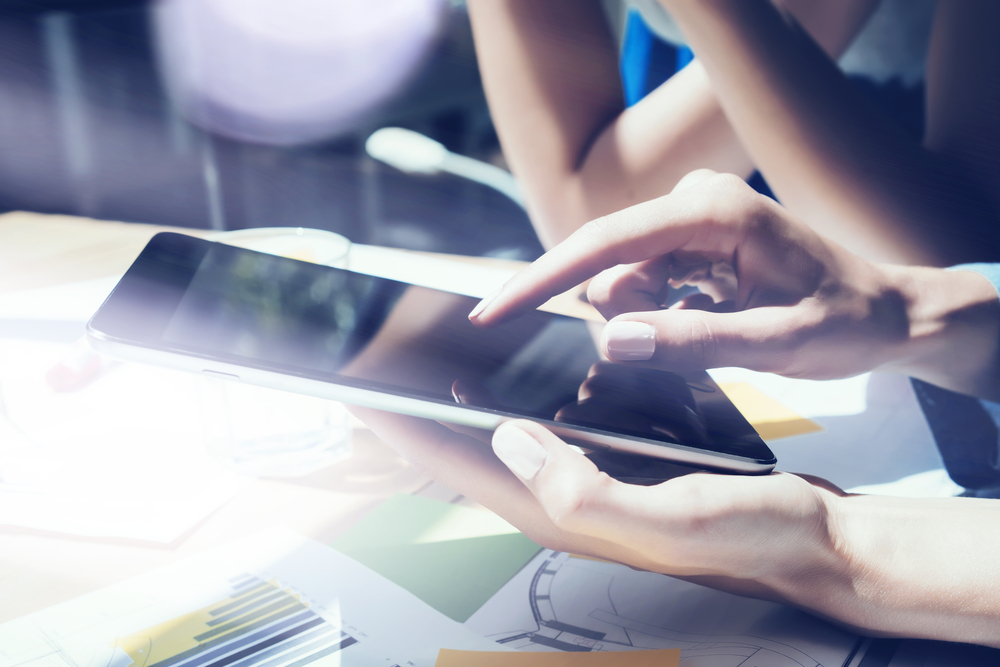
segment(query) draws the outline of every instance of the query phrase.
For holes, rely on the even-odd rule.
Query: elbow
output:
[[[555,178],[521,182],[522,190],[525,194],[526,206],[530,220],[543,246],[547,250],[561,242],[591,219],[599,216],[592,214],[593,204],[589,199],[580,174],[567,172]]]

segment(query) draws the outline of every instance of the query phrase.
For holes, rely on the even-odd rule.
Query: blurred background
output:
[[[502,158],[480,83],[465,2],[442,0],[382,0],[376,13],[368,3],[323,0],[0,0],[0,208],[219,230],[280,226],[299,226],[336,231],[357,242],[428,251],[532,259],[542,252],[522,207],[497,189],[448,173],[406,173],[371,157],[364,146],[372,132],[387,125],[415,130],[455,153],[503,167]]]

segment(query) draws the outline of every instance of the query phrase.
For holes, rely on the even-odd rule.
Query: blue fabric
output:
[[[990,281],[998,293],[998,297],[1000,297],[1000,264],[988,263],[969,263],[951,267],[946,270],[953,271],[972,271],[981,274]]]
[[[922,381],[912,379],[914,390],[936,442],[949,475],[956,483],[968,489],[967,495],[997,497],[1000,486],[1000,405],[943,389]],[[948,270],[974,271],[989,279],[1000,296],[1000,264],[980,264],[957,265]]]
[[[652,48],[653,41],[655,37],[637,10],[631,8],[628,13],[620,60],[620,69],[626,106],[630,107],[637,103],[647,94],[646,85],[646,79]]]
[[[680,71],[694,60],[694,53],[688,46],[684,45],[677,48],[676,51],[676,63],[675,70]]]
[[[657,36],[647,25],[639,12],[633,8],[628,11],[619,66],[626,106],[631,107],[693,60],[694,56],[690,49],[685,46],[677,47]]]

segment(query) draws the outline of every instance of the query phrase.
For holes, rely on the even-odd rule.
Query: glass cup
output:
[[[203,425],[210,452],[240,473],[251,476],[285,477],[305,475],[351,456],[352,419],[343,405],[335,401],[215,378],[206,377],[202,380],[200,393]],[[270,254],[342,268],[348,267],[351,242],[341,235],[321,230],[276,227],[241,230],[210,235],[210,240]]]

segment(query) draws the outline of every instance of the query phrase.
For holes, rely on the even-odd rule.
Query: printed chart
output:
[[[378,664],[387,667],[431,667],[441,647],[463,650],[497,650],[498,646],[435,611],[409,593],[334,550],[283,530],[272,530],[193,559],[112,586],[0,626],[0,665],[23,667],[334,667]]]
[[[288,588],[282,589],[275,579],[265,581],[256,575],[244,574],[233,578],[231,594],[216,603],[117,640],[114,663],[123,667],[133,663],[136,667],[281,667],[302,667],[355,644],[357,640],[310,609],[299,594]]]
[[[505,646],[528,651],[623,651],[680,647],[682,667],[839,667],[850,663],[861,639],[801,612],[783,606],[724,593],[654,573],[635,571],[625,566],[544,550],[474,615],[466,625]]]

